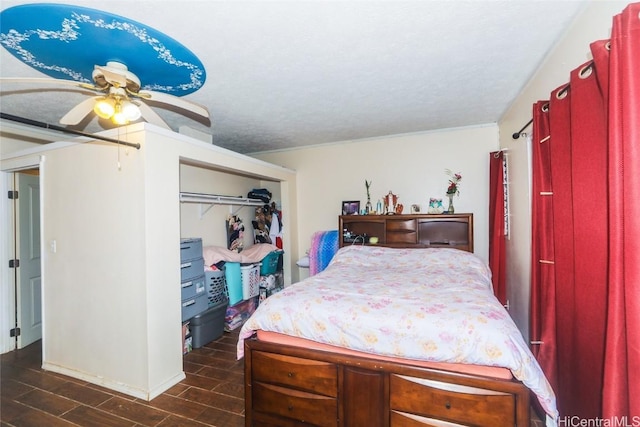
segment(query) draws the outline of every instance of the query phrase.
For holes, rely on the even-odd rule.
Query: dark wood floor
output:
[[[243,368],[242,361],[236,361],[237,329],[201,348],[195,350],[184,357],[184,368],[187,378],[150,402],[122,394],[86,382],[41,370],[41,341],[21,350],[1,355],[0,376],[0,426],[15,426],[51,427],[60,426],[132,426],[185,427],[196,426],[237,427],[244,426],[244,403]]]
[[[0,426],[44,427],[71,426],[130,426],[187,427],[196,426],[237,427],[244,426],[243,361],[236,361],[235,351],[238,335],[236,330],[184,356],[184,368],[187,378],[150,402],[125,395],[88,383],[41,369],[41,346],[40,341],[24,349],[2,355],[0,369]],[[542,423],[532,410],[531,427],[543,427]]]

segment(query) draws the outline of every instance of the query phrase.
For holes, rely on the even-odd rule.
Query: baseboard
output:
[[[185,372],[181,372],[158,386],[147,390],[125,384],[121,382],[111,380],[95,375],[85,373],[54,364],[45,362],[42,366],[44,370],[58,373],[67,376],[78,379],[121,393],[134,397],[149,401],[158,396],[181,381],[186,378]]]

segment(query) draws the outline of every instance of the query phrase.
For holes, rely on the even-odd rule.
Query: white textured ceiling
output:
[[[185,98],[205,105],[211,113],[210,126],[159,105],[155,109],[175,131],[182,125],[212,134],[214,144],[245,153],[497,122],[583,5],[583,1],[520,0],[502,1],[203,1],[188,0],[124,1],[97,1],[51,2],[77,5],[111,12],[150,26],[179,41],[199,57],[208,75],[203,87]],[[1,112],[54,124],[71,108],[91,93],[64,88],[3,85],[0,95]],[[0,48],[0,77],[45,77]],[[79,130],[93,132],[104,129],[95,117]],[[31,2],[2,0],[1,9]]]

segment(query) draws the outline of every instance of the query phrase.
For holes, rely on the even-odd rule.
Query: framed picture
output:
[[[411,213],[415,214],[420,213],[421,209],[420,210],[420,205],[416,204],[412,204],[411,207]]]
[[[442,214],[444,211],[443,203],[441,198],[430,198],[429,203],[428,213],[431,214]]]
[[[358,201],[343,201],[342,204],[342,214],[345,215],[351,215],[358,214],[360,210],[360,202]]]

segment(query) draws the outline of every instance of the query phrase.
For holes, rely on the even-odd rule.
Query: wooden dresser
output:
[[[353,244],[370,244],[370,237],[378,237],[377,245],[392,247],[450,247],[473,252],[473,213],[462,213],[460,214],[418,214],[396,215],[345,215],[339,216],[339,230],[342,234],[338,244],[341,247]]]

